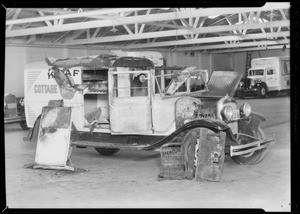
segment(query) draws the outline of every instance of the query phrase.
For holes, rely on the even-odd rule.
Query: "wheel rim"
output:
[[[259,140],[263,140],[264,137],[263,137],[261,132],[260,131],[259,129],[258,131],[255,135],[255,137]],[[241,155],[241,156],[246,158],[251,156],[256,152],[254,151],[248,153]],[[242,145],[243,145],[249,142],[250,141],[244,141],[243,143],[243,139],[242,137],[239,141],[241,146]]]
[[[266,93],[266,91],[265,87],[262,87],[261,90],[261,94],[263,97]]]

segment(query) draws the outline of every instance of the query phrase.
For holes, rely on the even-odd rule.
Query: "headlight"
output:
[[[240,87],[241,87],[245,84],[242,82],[239,83]]]
[[[233,110],[231,106],[225,106],[222,111],[222,113],[223,117],[227,120],[230,120],[232,118],[233,114]]]
[[[23,106],[24,106],[24,99],[20,99],[19,102],[20,105]]]
[[[251,106],[247,103],[245,103],[241,105],[240,110],[240,114],[245,116],[248,117],[250,116],[251,112]]]

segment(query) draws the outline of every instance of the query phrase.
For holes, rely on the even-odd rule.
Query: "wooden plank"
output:
[[[212,138],[208,136],[211,131],[207,129],[200,129],[199,149],[197,150],[198,159],[196,168],[195,179],[199,181],[203,180],[214,181],[221,181],[222,173],[224,164],[225,154],[225,143],[226,133],[223,132],[219,134],[217,134]]]
[[[66,166],[68,159],[70,155],[70,145],[71,123],[71,107],[43,107],[42,111],[42,115],[39,129],[38,140],[36,150],[35,159],[35,163],[37,164],[55,166]]]

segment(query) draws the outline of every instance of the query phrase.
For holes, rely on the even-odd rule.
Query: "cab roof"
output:
[[[154,63],[150,60],[146,58],[125,56],[119,57],[115,55],[102,55],[104,54],[100,55],[89,57],[65,58],[67,59],[55,59],[50,57],[45,59],[49,66],[53,66],[54,67],[67,69],[73,67],[82,67],[92,69],[107,69],[113,67],[149,67],[153,68],[154,67]]]

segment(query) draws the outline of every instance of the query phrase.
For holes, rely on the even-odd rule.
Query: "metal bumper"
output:
[[[272,138],[270,138],[265,141],[260,141],[260,140],[249,143],[244,145],[230,146],[230,155],[231,157],[236,156],[244,155],[245,154],[268,147],[270,145],[275,143],[275,140]]]
[[[25,121],[26,120],[25,117],[15,116],[14,117],[4,118],[4,123],[6,124],[18,122]]]
[[[252,94],[257,94],[258,92],[257,88],[256,87],[249,89],[239,89],[236,91],[244,93],[245,95]]]

